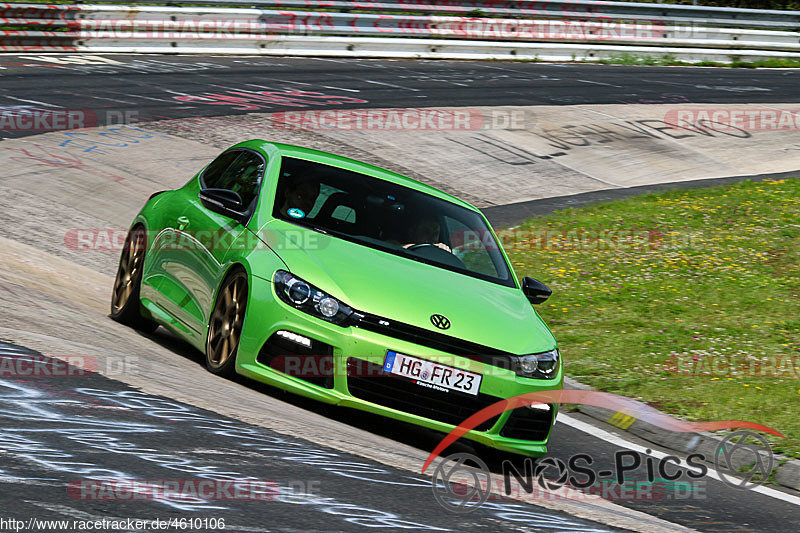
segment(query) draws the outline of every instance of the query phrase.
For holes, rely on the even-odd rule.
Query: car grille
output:
[[[407,413],[454,425],[459,424],[478,411],[501,400],[500,398],[480,393],[476,396],[460,393],[455,391],[443,392],[416,385],[412,379],[383,372],[381,365],[350,357],[347,361],[348,389],[354,397]],[[487,431],[497,422],[499,415],[479,424],[475,429],[479,431]]]
[[[419,327],[386,319],[376,315],[358,313],[356,317],[352,318],[349,325],[413,343],[447,353],[466,357],[490,365],[502,368],[512,368],[511,354],[503,351],[443,334],[435,332]]]
[[[509,438],[538,442],[542,442],[546,441],[552,424],[553,410],[551,405],[549,410],[537,409],[526,407],[514,409],[500,432],[501,436]]]

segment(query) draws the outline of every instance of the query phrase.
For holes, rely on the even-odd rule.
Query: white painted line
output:
[[[163,102],[170,103],[174,103],[172,102],[174,101],[160,98],[158,98],[130,93],[125,93],[125,96],[155,101],[165,103]]]
[[[8,95],[1,95],[4,97],[12,100],[29,103],[36,104],[48,107],[63,108],[60,106],[43,102],[31,100],[15,97]]]
[[[368,83],[382,85],[394,88],[411,91],[418,92],[420,91],[420,89],[412,88],[393,84],[382,82],[370,80],[364,80]]]
[[[719,91],[723,91],[741,93],[748,92],[761,91],[768,92],[772,91],[772,89],[753,86],[725,86],[719,85],[711,86],[699,84],[694,86],[695,88]]]
[[[328,58],[316,57],[312,57],[312,59],[320,61],[330,62],[346,64],[349,62],[347,61],[337,60]]]
[[[321,86],[324,88],[330,89],[347,91],[352,92],[360,92],[360,90],[356,89],[351,89],[333,86]]]
[[[95,94],[83,94],[71,92],[69,93],[80,97],[86,98],[86,97],[105,101],[109,101],[121,104],[134,105],[134,102],[121,100],[105,97],[99,96]]]
[[[133,105],[136,103],[134,102],[122,100],[116,100],[112,98],[94,96],[97,98],[101,98],[107,100],[113,101],[119,103]],[[101,91],[105,93],[118,94],[116,91],[104,89],[98,89]]]
[[[587,111],[587,112],[596,114],[616,120],[624,120],[624,118],[599,111],[595,110],[597,109],[592,109],[591,106],[586,106],[584,107],[579,105],[575,107],[581,107]]]
[[[290,80],[286,80],[275,78],[267,78],[274,80],[284,83],[288,83],[309,86],[314,84],[309,83]],[[274,88],[253,84],[247,83],[246,86],[254,87],[263,89],[274,90]]]
[[[622,86],[616,85],[600,82],[588,80],[579,79],[575,81],[591,84],[606,86],[618,88],[622,88]]]
[[[666,453],[630,442],[622,437],[609,432],[560,412],[557,417],[559,421],[573,428],[610,443],[639,453],[646,454],[646,450],[651,450],[650,456],[660,459],[675,453]],[[792,495],[762,485],[749,490],[796,505],[800,505],[800,497]],[[709,467],[707,476],[718,481],[721,481],[719,474],[713,469]]]
[[[192,95],[187,93],[176,91],[161,87],[157,88],[167,93],[176,95],[180,96],[191,97],[197,96],[196,95]]]

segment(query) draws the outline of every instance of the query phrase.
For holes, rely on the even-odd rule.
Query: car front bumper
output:
[[[270,281],[256,277],[250,287],[251,292],[237,356],[236,371],[242,375],[322,402],[358,409],[447,433],[476,411],[507,398],[530,392],[561,389],[563,385],[562,370],[553,379],[528,379],[517,376],[512,370],[498,367],[357,327],[341,327],[292,308],[276,298]],[[558,405],[550,405],[547,410],[524,407],[505,412],[484,422],[464,437],[500,450],[532,456],[540,456],[546,453],[549,433],[557,413]],[[442,392],[416,384],[411,380],[380,372],[388,350],[421,358],[482,374],[479,394],[475,396],[454,391]],[[296,363],[304,355],[297,355],[283,342],[276,348],[277,331],[286,331],[312,340],[315,360],[293,365],[284,364],[288,358]],[[290,367],[300,372],[282,372]],[[320,364],[323,357],[329,358],[324,364]],[[298,352],[306,351],[298,345]]]

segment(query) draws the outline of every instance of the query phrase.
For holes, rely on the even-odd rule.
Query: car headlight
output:
[[[524,377],[531,378],[550,379],[557,375],[559,363],[559,353],[556,348],[550,351],[536,354],[517,356],[513,356],[514,365],[514,369],[517,375]]]
[[[274,276],[275,289],[278,296],[286,303],[300,310],[335,324],[342,324],[354,312],[350,307],[333,297],[328,295],[314,286],[286,271],[278,270]]]

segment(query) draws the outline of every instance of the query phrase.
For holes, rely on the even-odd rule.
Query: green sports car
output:
[[[471,205],[427,185],[368,164],[316,150],[252,139],[226,150],[180,189],[154,193],[134,220],[122,252],[112,295],[111,317],[146,332],[163,325],[206,354],[207,369],[218,375],[240,374],[319,401],[359,409],[445,432],[486,406],[521,393],[562,388],[562,365],[553,335],[530,305],[546,301],[551,290],[531,277],[518,282],[504,252],[482,213]],[[465,437],[501,450],[536,456],[544,454],[558,406],[541,404],[508,411],[479,425]]]

